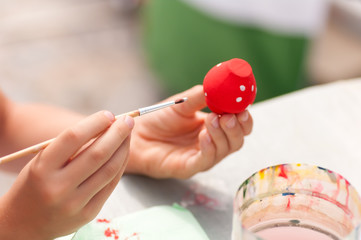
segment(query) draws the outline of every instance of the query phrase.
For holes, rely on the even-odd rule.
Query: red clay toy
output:
[[[203,86],[207,104],[210,110],[218,114],[231,113],[239,113],[245,110],[248,106],[254,102],[257,90],[255,78],[253,74],[251,66],[244,60],[235,58],[230,60],[220,63],[213,67],[206,75],[204,79]]]

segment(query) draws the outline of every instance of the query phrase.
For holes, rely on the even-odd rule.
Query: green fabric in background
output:
[[[193,8],[180,0],[153,0],[147,2],[143,8],[144,42],[145,49],[148,60],[156,75],[170,95],[187,89],[197,84],[202,84],[204,76],[214,65],[232,58],[243,58],[251,64],[257,82],[258,90],[256,102],[296,90],[307,85],[303,71],[304,61],[308,40],[302,36],[293,36],[283,35],[258,28],[227,23],[213,18]]]

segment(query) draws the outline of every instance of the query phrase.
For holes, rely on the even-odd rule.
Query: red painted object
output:
[[[211,69],[206,75],[203,82],[203,86],[206,102],[210,110],[218,114],[231,113],[239,113],[245,110],[248,106],[254,102],[256,96],[257,88],[255,78],[253,74],[251,66],[244,60],[235,58],[218,64]]]
[[[97,219],[97,222],[100,223],[110,223],[110,220],[106,219]]]
[[[112,237],[113,235],[114,240],[115,240],[119,239],[118,232],[118,230],[108,228],[104,231],[104,235],[107,237]]]

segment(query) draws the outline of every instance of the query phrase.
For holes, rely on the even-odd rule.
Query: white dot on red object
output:
[[[253,93],[254,89],[254,85],[252,85],[252,89],[251,89]]]
[[[241,102],[242,101],[242,97],[238,97],[236,100],[236,102]]]
[[[216,65],[217,67],[221,66],[222,63],[220,63]]]
[[[205,93],[205,96],[207,96],[207,93]]]
[[[240,88],[241,91],[245,91],[246,87],[243,85],[241,85]]]

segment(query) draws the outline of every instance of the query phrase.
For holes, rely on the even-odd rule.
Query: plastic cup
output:
[[[308,239],[327,240],[353,240],[360,239],[361,207],[361,201],[359,195],[346,179],[339,174],[321,167],[304,164],[284,164],[265,168],[255,173],[240,185],[234,201],[234,210],[232,234],[232,240],[252,240],[256,239],[271,240],[281,240],[285,239],[300,240]]]

